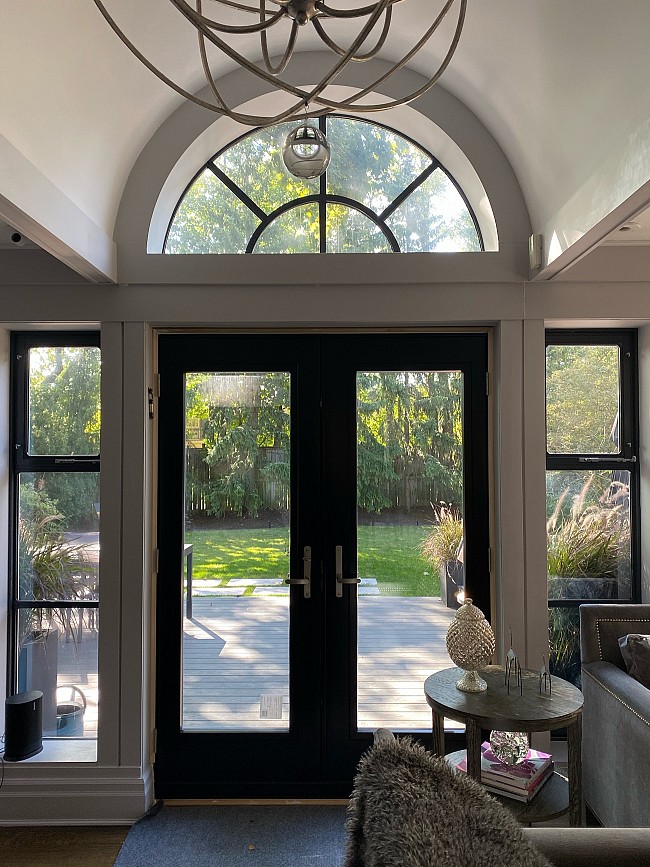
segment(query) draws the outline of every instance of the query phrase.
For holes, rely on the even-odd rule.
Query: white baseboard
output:
[[[134,769],[97,769],[97,776],[69,776],[57,779],[38,777],[5,780],[0,792],[0,825],[130,825],[143,816],[153,803],[153,780],[150,768],[144,775],[121,776],[114,774]]]

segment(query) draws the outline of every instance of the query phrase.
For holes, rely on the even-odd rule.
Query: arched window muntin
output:
[[[392,252],[400,252],[399,244],[392,231],[381,217],[362,203],[347,197],[330,194],[318,194],[295,198],[284,204],[265,217],[252,235],[245,252],[253,253],[257,242],[268,227],[274,222],[276,218],[289,211],[310,203],[319,203],[319,252],[327,252],[327,221],[326,214],[327,204],[341,204],[362,214],[380,229],[391,248]]]
[[[167,249],[170,233],[177,215],[188,193],[207,169],[260,220],[246,245],[245,254],[252,254],[261,236],[278,217],[305,204],[317,203],[319,208],[319,253],[327,252],[327,223],[326,216],[327,204],[340,204],[359,212],[372,221],[383,234],[392,252],[402,252],[398,240],[386,221],[436,170],[440,170],[458,193],[473,224],[479,251],[483,252],[485,248],[478,219],[465,193],[454,177],[430,151],[411,137],[387,125],[362,118],[341,114],[334,114],[318,118],[319,127],[326,136],[328,118],[346,120],[385,130],[420,151],[430,162],[379,214],[363,203],[355,199],[327,192],[328,170],[315,180],[319,185],[319,193],[294,197],[267,214],[255,201],[216,164],[219,158],[244,140],[262,132],[265,127],[258,127],[235,138],[213,155],[199,168],[186,186],[173,211],[165,235],[162,253],[170,253]],[[296,124],[282,124],[290,127]]]

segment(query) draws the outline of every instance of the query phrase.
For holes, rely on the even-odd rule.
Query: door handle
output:
[[[343,567],[342,546],[336,546],[336,597],[342,597],[343,591],[343,585],[357,585],[361,583],[360,578],[343,578]]]
[[[305,545],[303,555],[303,578],[289,578],[285,579],[285,584],[292,585],[302,585],[304,589],[304,598],[308,599],[311,595],[311,547]]]

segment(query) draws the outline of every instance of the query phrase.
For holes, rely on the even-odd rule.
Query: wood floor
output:
[[[24,827],[0,828],[0,867],[112,867],[129,829],[125,826],[101,826],[99,827]]]

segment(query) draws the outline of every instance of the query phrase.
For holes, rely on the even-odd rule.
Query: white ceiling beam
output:
[[[112,239],[71,200],[14,147],[8,139],[0,134],[0,218],[73,270],[93,283],[113,283],[117,281],[117,261],[116,246]]]
[[[561,276],[571,281],[572,276],[566,276],[566,272],[602,244],[609,235],[624,223],[632,219],[650,205],[650,181],[648,181],[607,214],[597,223],[547,264],[532,278],[534,282],[539,282],[553,280]],[[547,235],[543,243],[548,244]]]

